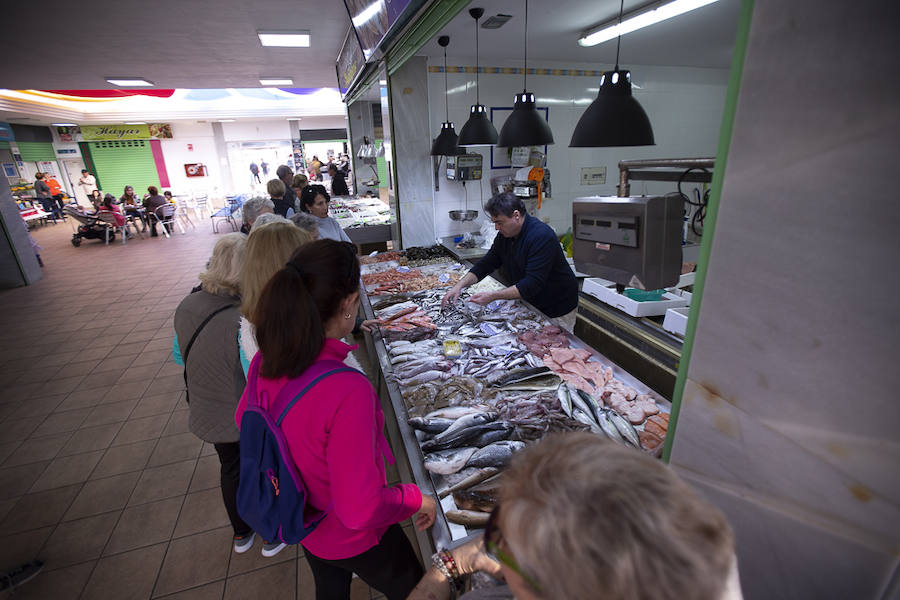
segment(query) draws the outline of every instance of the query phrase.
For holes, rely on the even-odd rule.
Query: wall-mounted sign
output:
[[[173,139],[171,125],[162,123],[152,123],[139,125],[121,125],[117,124],[105,125],[84,125],[80,127],[83,140],[88,141],[131,140],[162,139]]]
[[[363,54],[358,40],[351,27],[348,31],[336,61],[336,69],[340,93],[344,95],[351,87],[360,74],[365,64],[365,58]]]
[[[189,164],[184,164],[185,173],[187,177],[199,177],[206,176],[207,174],[205,165],[198,163],[191,163]]]
[[[586,167],[581,169],[581,185],[598,185],[606,183],[606,166],[601,167]]]
[[[18,173],[14,164],[12,163],[2,163],[2,167],[5,175],[8,178],[18,178]]]
[[[61,126],[56,128],[59,139],[62,142],[72,142],[81,140],[81,127],[77,126]]]
[[[0,122],[0,141],[11,141],[14,139],[13,135],[12,128],[9,124],[4,122]]]
[[[62,155],[74,155],[78,154],[78,150],[77,149],[69,148],[57,148],[56,150],[57,154]]]

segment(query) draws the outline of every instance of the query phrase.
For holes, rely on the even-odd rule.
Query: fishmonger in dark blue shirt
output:
[[[553,229],[533,216],[528,215],[521,199],[509,192],[496,195],[489,200],[485,208],[499,233],[496,237],[490,250],[444,297],[442,303],[455,302],[463,289],[475,283],[499,268],[506,280],[516,283],[502,290],[475,294],[468,300],[483,305],[498,299],[524,299],[550,317],[562,316],[577,308],[577,282]]]

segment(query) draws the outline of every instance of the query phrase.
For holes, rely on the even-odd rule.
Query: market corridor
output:
[[[61,223],[34,230],[45,265],[43,280],[29,287],[1,291],[0,371],[0,569],[12,569],[37,557],[45,562],[44,571],[15,592],[18,599],[224,598],[313,599],[312,574],[294,546],[271,558],[262,558],[257,545],[242,556],[232,552],[232,533],[219,491],[219,466],[215,451],[188,431],[182,369],[171,360],[173,311],[195,283],[217,239],[206,222],[185,234],[105,245],[89,239],[79,248],[71,247],[71,226]],[[353,599],[380,598],[359,580],[354,580]]]

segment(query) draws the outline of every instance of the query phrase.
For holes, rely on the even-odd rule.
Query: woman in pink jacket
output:
[[[384,417],[374,388],[362,373],[342,372],[322,379],[301,398],[281,424],[293,459],[307,488],[309,507],[328,513],[315,529],[301,543],[315,579],[317,600],[349,598],[352,573],[391,599],[405,599],[424,573],[408,540],[398,523],[416,514],[416,526],[421,530],[434,524],[436,502],[412,484],[386,486],[385,461],[394,461],[383,433]],[[257,390],[259,398],[274,398],[289,379],[298,377],[315,362],[325,360],[343,361],[353,348],[340,340],[352,331],[359,305],[359,265],[353,244],[322,239],[300,247],[285,266],[269,280],[251,316],[262,358]],[[246,391],[235,412],[238,425],[247,404]]]

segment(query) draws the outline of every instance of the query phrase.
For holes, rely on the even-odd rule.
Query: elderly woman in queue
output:
[[[249,320],[266,284],[275,273],[280,270],[290,257],[298,248],[314,239],[308,232],[297,227],[293,223],[285,221],[265,224],[254,228],[248,238],[247,251],[240,276],[242,293],[240,327],[240,357],[244,373],[248,372],[250,361],[258,350],[256,340],[255,329]]]
[[[422,568],[399,523],[415,515],[420,530],[434,523],[436,503],[413,484],[387,485],[385,461],[394,461],[383,433],[384,418],[375,389],[361,372],[340,372],[319,380],[295,403],[281,425],[291,455],[308,490],[307,503],[314,510],[327,512],[321,522],[301,543],[314,576],[317,600],[349,599],[353,573],[391,600],[405,599],[422,576]],[[269,280],[251,314],[260,349],[250,368],[259,373],[257,393],[273,399],[282,387],[322,361],[343,361],[353,348],[340,340],[352,330],[359,303],[360,269],[353,244],[320,239],[303,246]],[[245,391],[235,416],[238,424],[248,401]]]
[[[239,358],[238,345],[240,274],[246,248],[246,236],[239,233],[230,233],[218,239],[206,271],[200,274],[200,290],[188,295],[175,310],[174,323],[176,333],[173,350],[175,362],[184,365],[189,411],[189,429],[200,439],[213,444],[221,462],[220,483],[223,500],[233,529],[234,550],[239,553],[249,550],[253,543],[254,533],[237,512],[236,496],[239,483],[240,452],[239,447],[239,432],[234,423],[233,416],[246,382]]]
[[[295,213],[301,212],[299,201],[302,194],[302,190],[308,185],[309,179],[305,174],[299,173],[294,176],[290,187],[295,195],[295,202],[296,206],[294,207]]]
[[[324,186],[317,184],[307,186],[300,197],[301,211],[312,214],[318,220],[319,239],[331,239],[337,241],[352,242],[334,218],[328,217],[328,204],[330,197]]]
[[[505,580],[508,585],[464,594],[463,599],[489,598],[593,600],[648,600],[652,599],[739,600],[741,596],[732,533],[723,515],[662,463],[638,451],[620,446],[591,433],[554,434],[518,454],[501,478],[499,500],[480,539],[432,556],[433,565],[411,594],[408,600],[447,600],[464,575],[480,570]]]
[[[298,227],[306,231],[312,236],[312,241],[319,239],[318,222],[317,218],[308,213],[300,211],[290,217],[290,221],[294,223]]]
[[[259,197],[255,197],[246,201],[241,207],[242,215],[242,225],[240,229],[241,233],[249,234],[255,221],[261,214],[274,213],[274,204],[271,199]]]

